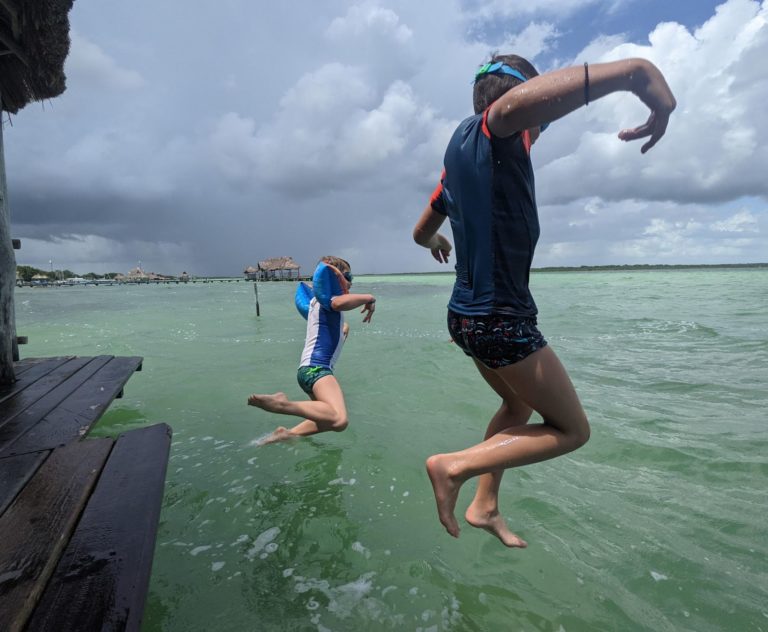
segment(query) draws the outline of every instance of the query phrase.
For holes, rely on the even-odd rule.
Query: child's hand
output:
[[[620,140],[629,141],[649,136],[651,137],[641,148],[641,153],[645,153],[658,142],[665,133],[669,118],[676,107],[676,101],[661,72],[651,63],[644,60],[640,71],[635,75],[633,92],[650,108],[651,113],[645,124],[632,129],[622,130],[619,134]]]
[[[370,323],[375,309],[376,298],[372,298],[369,302],[365,303],[360,313],[364,314],[363,323]]]
[[[430,249],[433,257],[440,263],[448,263],[448,260],[452,247],[451,243],[443,235],[439,233],[435,235],[434,240],[438,243]]]
[[[350,328],[348,323],[344,321],[342,332],[344,339],[345,340],[346,340],[349,334],[349,332]]]

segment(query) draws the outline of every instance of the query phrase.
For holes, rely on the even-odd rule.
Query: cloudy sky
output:
[[[768,70],[768,0],[528,0],[524,3],[498,0],[265,1],[229,0],[190,4],[188,0],[76,1],[70,15],[72,46],[66,65],[68,91],[53,101],[31,104],[3,124],[13,232],[23,243],[17,263],[85,272],[126,271],[140,261],[143,269],[173,274],[236,275],[262,258],[289,255],[308,268],[324,253],[347,257],[359,273],[438,270],[440,266],[411,241],[411,230],[439,176],[445,144],[458,121],[471,114],[471,78],[491,50],[528,56],[540,70],[640,55],[659,65],[679,102],[665,138],[647,154],[615,137],[619,129],[643,123],[648,112],[631,94],[612,95],[553,124],[533,149],[542,233],[534,266],[639,263],[729,263],[768,261]]]

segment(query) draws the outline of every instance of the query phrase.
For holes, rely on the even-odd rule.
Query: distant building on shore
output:
[[[161,281],[169,281],[176,280],[176,277],[161,274],[153,272],[146,272],[138,266],[129,271],[126,275],[119,274],[115,276],[115,281],[122,283],[133,283]]]
[[[249,266],[245,268],[244,273],[246,280],[276,281],[287,280],[298,280],[300,277],[300,266],[289,256],[266,259],[258,263],[257,267]]]

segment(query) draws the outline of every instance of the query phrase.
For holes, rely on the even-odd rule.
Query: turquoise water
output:
[[[431,453],[461,448],[479,441],[498,401],[467,360],[448,340],[443,318],[452,278],[444,276],[357,277],[355,290],[375,293],[378,300],[373,324],[361,326],[358,313],[349,314],[352,331],[336,372],[346,394],[351,423],[347,432],[257,448],[251,442],[287,419],[245,406],[248,393],[282,391],[301,398],[294,374],[304,337],[304,324],[292,304],[292,284],[259,284],[261,316],[257,319],[252,283],[225,283],[17,290],[18,333],[30,337],[22,356],[115,354],[145,356],[143,371],[134,375],[98,426],[95,434],[112,434],[163,420],[174,428],[166,491],[143,630],[474,631],[498,630],[597,631],[768,631],[768,432],[768,271],[756,269],[699,270],[533,273],[532,284],[541,312],[539,325],[568,368],[593,424],[592,441],[572,455],[506,473],[500,506],[511,527],[530,543],[527,550],[511,550],[463,522],[460,540],[451,539],[439,524],[423,462]],[[473,491],[470,483],[462,491],[456,512],[461,517]]]

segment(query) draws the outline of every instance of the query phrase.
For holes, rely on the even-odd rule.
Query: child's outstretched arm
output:
[[[434,210],[431,203],[426,207],[414,228],[413,235],[414,241],[418,244],[430,250],[433,257],[440,263],[447,263],[452,247],[451,243],[445,236],[438,232],[446,217]]]
[[[642,154],[646,152],[664,135],[670,115],[676,106],[676,101],[664,77],[657,67],[647,60],[635,58],[620,61],[572,67],[543,74],[513,88],[493,103],[488,112],[487,124],[493,134],[500,137],[506,137],[523,130],[535,128],[558,119],[592,101],[618,91],[630,91],[651,109],[650,117],[643,125],[619,132],[619,138],[626,141],[650,137],[641,149]]]
[[[345,294],[333,297],[331,303],[331,307],[336,311],[348,311],[363,306],[361,312],[364,314],[363,323],[370,322],[375,309],[376,298],[371,294]]]

